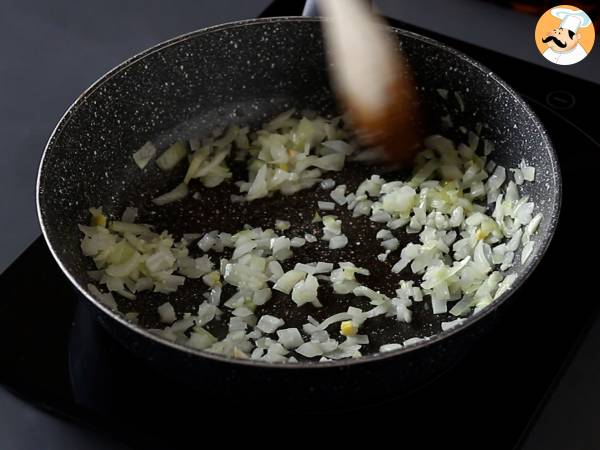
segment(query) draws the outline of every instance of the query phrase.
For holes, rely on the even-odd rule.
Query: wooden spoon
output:
[[[383,22],[371,12],[367,3],[363,0],[320,0],[319,4],[322,12],[331,18],[323,23],[326,44],[331,64],[331,74],[334,88],[339,99],[348,110],[363,142],[368,145],[379,147],[387,158],[398,165],[405,167],[410,166],[422,141],[421,116],[417,92],[409,65],[392,41],[392,36],[385,30]]]

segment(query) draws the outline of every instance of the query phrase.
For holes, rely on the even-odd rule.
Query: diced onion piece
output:
[[[290,246],[294,248],[296,248],[301,247],[305,245],[306,241],[304,238],[296,237],[295,237],[290,240]]]
[[[189,191],[187,186],[185,183],[181,183],[171,191],[161,195],[158,197],[153,199],[152,202],[157,205],[161,206],[177,201],[186,197]]]
[[[449,91],[446,89],[439,88],[435,90],[437,91],[437,93],[445,100],[447,100]]]
[[[257,247],[257,243],[253,241],[248,241],[250,242],[245,242],[239,245],[236,245],[234,252],[232,256],[232,260],[234,260],[238,259],[244,255],[250,253],[253,249]]]
[[[290,257],[292,253],[290,252],[291,243],[290,239],[284,236],[279,237],[271,239],[270,244],[272,255],[278,260],[282,261]]]
[[[115,232],[124,234],[129,233],[136,235],[148,234],[152,232],[149,227],[145,225],[141,224],[137,224],[117,221],[112,221],[110,224],[110,229]]]
[[[393,251],[399,248],[399,242],[397,238],[392,238],[384,241],[380,244],[388,251]]]
[[[295,109],[290,109],[283,112],[278,115],[265,125],[264,128],[265,129],[273,132],[284,126],[293,115],[295,113]]]
[[[117,304],[113,296],[110,292],[106,293],[102,293],[97,287],[92,284],[87,285],[88,290],[96,300],[108,307],[108,308],[113,310],[117,310]]]
[[[534,246],[534,241],[529,241],[528,243],[524,245],[522,250],[521,257],[521,264],[525,264],[533,252]]]
[[[356,296],[364,296],[370,299],[372,304],[377,305],[385,302],[390,299],[388,297],[365,286],[359,286],[353,289],[353,294]]]
[[[278,342],[286,348],[291,350],[296,348],[302,345],[304,341],[301,334],[297,328],[289,328],[277,330]]]
[[[522,242],[526,245],[529,241],[531,236],[536,232],[543,217],[543,213],[538,213],[532,219],[526,227],[524,234],[523,232]]]
[[[346,185],[338,185],[335,189],[331,191],[330,196],[339,206],[344,205],[346,202],[346,194],[345,196],[346,189]]]
[[[389,193],[383,197],[383,208],[386,212],[401,215],[408,215],[414,206],[416,199],[416,192],[411,186],[402,186],[402,187]]]
[[[285,294],[290,294],[295,285],[306,277],[307,273],[296,270],[290,270],[279,277],[279,278],[273,287],[276,290],[284,293]]]
[[[522,171],[518,168],[514,169],[511,169],[513,173],[514,179],[515,184],[520,185],[522,185],[524,181],[524,177]]]
[[[217,338],[207,331],[200,327],[195,327],[193,332],[191,332],[188,340],[186,343],[186,345],[199,350],[204,350],[209,348],[219,340]]]
[[[454,96],[458,105],[460,111],[463,112],[465,111],[465,106],[462,97],[458,91],[454,91]]]
[[[134,252],[129,259],[119,264],[112,264],[108,266],[105,270],[107,275],[118,278],[127,277],[131,273],[137,269],[142,260],[141,256],[138,252]]]
[[[325,141],[321,144],[325,147],[339,153],[342,153],[346,155],[351,155],[354,151],[354,147],[346,142],[339,140],[332,140],[328,141]]]
[[[277,282],[281,277],[284,273],[280,263],[277,261],[271,261],[268,265],[268,272],[270,275],[269,281],[273,282]]]
[[[260,318],[256,327],[263,332],[268,334],[273,333],[279,328],[284,325],[284,321],[282,319],[269,315],[264,315],[260,317]]]
[[[287,230],[291,227],[291,223],[289,221],[281,220],[277,219],[275,223],[275,228],[278,230],[283,231]]]
[[[301,355],[305,357],[310,358],[323,355],[323,352],[319,344],[312,342],[307,342],[298,347],[295,351]]]
[[[337,236],[341,234],[341,221],[337,220],[336,216],[331,215],[327,215],[323,217],[323,240],[328,241],[334,236]]]
[[[403,346],[409,346],[418,344],[426,340],[426,338],[416,337],[412,337],[402,342]]]
[[[106,217],[103,213],[102,211],[102,207],[98,208],[90,208],[89,210],[92,216],[90,222],[90,226],[95,226],[106,227],[107,222],[107,218]]]
[[[452,329],[461,324],[465,321],[465,319],[459,318],[454,320],[446,322],[441,322],[441,327],[443,331],[446,331]]]
[[[393,238],[394,237],[390,230],[384,229],[383,229],[379,231],[378,232],[376,236],[377,239],[388,240]]]
[[[208,157],[210,153],[210,149],[207,147],[201,147],[203,148],[193,149],[194,152],[189,163],[188,169],[184,178],[184,183],[188,183],[193,178],[197,178],[197,173],[201,166]]]
[[[318,202],[318,206],[320,210],[323,210],[330,211],[335,209],[335,205],[333,202],[319,201]]]
[[[494,191],[500,189],[506,179],[506,173],[505,168],[501,166],[497,166],[494,172],[490,177],[487,182],[487,188]]]
[[[304,238],[307,242],[312,243],[317,242],[317,237],[311,234],[307,233],[308,234],[305,234]]]
[[[509,290],[516,279],[517,278],[517,274],[510,274],[505,277],[503,281],[498,284],[498,287],[496,292],[494,296],[494,300],[495,299],[499,297],[505,292]]]
[[[319,262],[318,262],[315,267],[315,274],[326,273],[328,273],[332,271],[334,266],[333,263]]]
[[[268,194],[267,178],[268,170],[268,166],[265,164],[263,164],[257,173],[248,191],[247,198],[249,201],[264,197]]]
[[[160,317],[160,321],[164,323],[172,323],[176,320],[176,316],[175,311],[171,303],[167,302],[158,307],[157,309]]]
[[[154,157],[157,151],[156,147],[151,143],[153,142],[148,141],[138,150],[133,154],[133,159],[140,169],[144,169],[152,158]]]
[[[392,343],[388,344],[380,345],[379,352],[383,353],[402,349],[404,345],[397,343]]]
[[[164,152],[157,158],[156,163],[163,171],[168,171],[173,169],[187,154],[187,150],[183,142],[178,141],[172,145]]]
[[[521,170],[523,177],[524,180],[529,182],[533,182],[535,179],[535,167],[531,166],[528,166],[524,159],[520,162],[519,167],[520,171]]]
[[[166,270],[172,268],[176,260],[174,256],[171,251],[162,249],[147,257],[144,263],[150,272],[158,272]]]
[[[292,299],[299,307],[307,303],[311,303],[315,306],[319,307],[322,306],[318,299],[318,286],[319,288],[318,280],[311,274],[306,274],[305,279],[297,282],[294,286],[292,292]]]
[[[127,223],[134,223],[138,213],[138,208],[128,207],[124,210],[121,220],[121,221]]]
[[[252,298],[253,303],[258,306],[265,304],[271,297],[272,293],[271,289],[267,288],[263,288],[265,289],[259,289],[254,291]]]
[[[348,243],[348,239],[345,235],[341,235],[332,237],[329,242],[329,248],[332,249],[339,249],[345,247]]]
[[[333,179],[329,178],[321,181],[320,184],[321,188],[326,190],[331,189],[335,187],[335,182]]]

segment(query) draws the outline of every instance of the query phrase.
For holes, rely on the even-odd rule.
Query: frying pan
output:
[[[228,197],[236,191],[232,182],[213,190],[194,185],[200,196],[156,208],[150,200],[181,182],[184,166],[167,176],[152,164],[141,172],[132,160],[132,153],[150,138],[161,150],[176,140],[205,135],[230,123],[255,127],[287,108],[308,109],[327,115],[338,112],[329,84],[319,19],[288,17],[234,22],[183,35],[140,53],[109,72],[81,95],[63,116],[50,138],[40,164],[37,189],[38,215],[47,244],[67,277],[96,310],[100,322],[133,354],[171,379],[216,398],[268,399],[272,402],[318,409],[380,399],[408,391],[432,378],[458,360],[492,324],[513,293],[526,280],[546,251],[557,224],[561,194],[561,179],[556,156],[541,123],[521,98],[492,72],[470,58],[438,42],[407,31],[390,29],[412,65],[430,132],[440,131],[440,116],[451,113],[454,123],[472,129],[484,123],[483,134],[497,145],[492,159],[506,167],[516,167],[523,157],[536,168],[536,182],[521,186],[521,195],[528,195],[544,217],[536,234],[534,252],[525,264],[516,263],[510,271],[519,275],[511,290],[480,312],[453,329],[441,332],[440,323],[452,317],[432,314],[426,301],[413,307],[414,320],[410,325],[387,319],[368,321],[365,330],[373,341],[363,358],[325,363],[270,364],[258,361],[230,359],[165,341],[144,329],[158,325],[157,305],[169,300],[180,314],[193,310],[202,300],[203,285],[191,279],[170,298],[160,294],[139,295],[135,301],[119,299],[120,312],[139,311],[141,326],[133,324],[98,302],[86,289],[92,262],[81,254],[77,224],[89,221],[88,207],[99,206],[116,219],[128,205],[140,208],[139,222],[153,224],[157,230],[169,229],[177,238],[183,233],[239,230],[245,223],[268,228],[277,218],[291,221],[290,236],[316,231],[310,223],[317,201],[328,195],[317,188],[288,197],[280,195],[243,204],[229,204]],[[351,261],[372,271],[368,286],[391,293],[399,281],[388,271],[399,255],[387,265],[373,262],[379,250],[372,222],[350,218],[345,211],[339,212],[350,240],[348,247],[334,253],[321,246],[294,252],[300,261]],[[310,313],[319,320],[345,309],[351,300],[325,292],[322,310],[297,308],[289,299],[274,297],[262,311],[284,318],[287,326],[300,326]],[[361,181],[388,168],[353,164],[332,178],[353,188]],[[375,352],[381,343],[400,342],[414,336],[431,338],[418,344],[385,354]],[[446,101],[436,92],[438,88],[459,92],[464,100],[464,111],[451,96]],[[465,139],[458,130],[445,134],[457,140]],[[383,173],[390,180],[399,174]],[[353,299],[354,306],[366,306]],[[410,240],[404,235],[401,246]]]

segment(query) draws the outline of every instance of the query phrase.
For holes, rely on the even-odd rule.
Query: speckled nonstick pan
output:
[[[362,359],[321,364],[306,362],[282,365],[230,359],[165,342],[103,307],[86,290],[91,262],[80,253],[78,223],[87,223],[89,206],[102,206],[112,217],[119,217],[126,205],[140,207],[140,220],[176,234],[218,230],[234,232],[245,225],[272,227],[276,218],[292,222],[291,235],[318,234],[318,226],[310,224],[318,200],[328,195],[317,188],[288,197],[279,195],[245,204],[231,204],[228,199],[236,188],[230,183],[213,190],[192,185],[202,196],[161,207],[152,206],[150,199],[180,183],[184,169],[183,165],[167,177],[153,164],[141,172],[130,155],[150,138],[161,150],[177,139],[201,135],[232,123],[256,126],[290,106],[329,114],[337,112],[329,85],[319,19],[279,18],[231,23],[187,34],[143,52],[109,72],[78,98],[58,124],[48,143],[38,174],[38,212],[47,243],[68,278],[95,307],[104,326],[128,348],[174,378],[200,390],[212,385],[205,395],[236,397],[239,390],[246,399],[267,394],[288,405],[315,404],[314,399],[329,400],[319,405],[339,405],[343,398],[356,400],[357,392],[372,398],[408,390],[448,366],[469,348],[513,292],[504,295],[484,311],[451,331],[441,332],[440,323],[450,317],[431,314],[428,301],[413,306],[414,320],[410,325],[380,318],[369,321],[365,327],[372,340]],[[556,157],[542,125],[521,98],[489,70],[460,53],[437,42],[402,30],[392,30],[413,66],[431,131],[437,130],[442,114],[451,114],[455,124],[474,129],[477,122],[485,123],[484,135],[496,143],[495,160],[506,167],[515,167],[523,157],[537,168],[536,182],[521,187],[545,216],[537,233],[534,254],[525,265],[518,264],[512,269],[518,273],[515,289],[527,278],[545,252],[557,224],[561,190],[560,176]],[[380,248],[374,237],[378,226],[364,218],[352,219],[344,207],[338,210],[351,243],[343,250],[331,251],[321,244],[308,245],[295,253],[304,261],[352,261],[371,270],[368,285],[392,295],[400,277],[391,275],[389,269],[399,256],[391,254],[389,264],[375,261]],[[301,326],[309,313],[319,320],[352,304],[365,308],[364,301],[333,295],[324,288],[320,290],[322,310],[308,306],[298,309],[289,298],[275,296],[263,309],[285,319],[287,326]],[[120,311],[139,311],[142,326],[157,326],[156,307],[168,299],[161,294],[146,294],[133,301],[120,300]],[[188,280],[177,293],[168,297],[179,314],[195,310],[205,289],[200,280]],[[351,164],[334,178],[354,189],[362,179],[387,168]],[[436,336],[420,344],[387,354],[376,354],[379,344],[432,335]],[[445,102],[435,90],[441,88],[460,92],[466,106],[463,113],[452,95]]]

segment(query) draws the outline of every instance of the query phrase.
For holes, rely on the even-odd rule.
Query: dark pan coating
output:
[[[162,207],[154,207],[149,199],[174,187],[181,181],[183,166],[166,177],[153,163],[141,172],[130,155],[150,138],[162,150],[175,140],[204,135],[232,123],[255,126],[291,106],[331,114],[336,112],[329,85],[318,20],[293,18],[249,21],[202,30],[170,41],[133,58],[104,77],[82,96],[65,115],[49,141],[40,169],[38,184],[39,215],[47,241],[68,276],[84,292],[89,279],[85,271],[93,268],[79,249],[80,234],[75,225],[88,222],[88,207],[103,206],[108,214],[118,218],[126,206],[140,207],[140,221],[154,224],[157,230],[167,229],[177,235],[215,230],[234,232],[247,223],[253,226],[272,227],[276,218],[292,222],[291,236],[303,236],[308,230],[320,237],[320,226],[310,225],[318,200],[326,200],[328,194],[318,188],[287,197],[279,195],[247,204],[231,205],[227,197],[236,190],[232,184],[212,190],[193,185],[193,191],[201,192],[200,200],[189,199]],[[506,167],[516,167],[522,157],[536,168],[536,182],[521,187],[521,193],[529,196],[544,217],[537,234],[535,252],[524,267],[517,263],[512,270],[520,274],[515,286],[521,283],[543,255],[557,223],[560,199],[560,176],[554,152],[540,123],[521,99],[492,73],[457,52],[428,39],[404,31],[394,30],[413,68],[432,132],[439,130],[440,116],[450,114],[455,125],[474,129],[479,121],[485,125],[482,134],[497,144],[493,159]],[[391,295],[400,277],[390,276],[389,267],[399,258],[399,251],[390,254],[390,263],[380,263],[374,259],[381,249],[373,236],[382,227],[363,218],[352,219],[346,209],[335,208],[352,243],[344,250],[330,251],[321,243],[309,244],[294,253],[303,261],[352,261],[373,271],[366,284]],[[413,306],[415,317],[411,324],[398,324],[390,319],[369,320],[363,329],[372,337],[371,352],[381,344],[400,341],[415,336],[428,336],[440,331],[439,322],[452,318],[431,315],[427,301]],[[142,325],[156,326],[156,306],[169,299],[180,313],[191,310],[201,301],[205,288],[200,281],[187,280],[185,286],[169,298],[158,294],[141,295],[133,302],[121,302],[123,312],[140,310]],[[309,305],[299,309],[288,299],[275,297],[263,309],[285,319],[287,326],[301,326],[309,313],[320,320],[351,305],[366,307],[366,302],[328,295],[323,289],[325,307],[319,311]],[[345,182],[352,190],[364,179],[379,171],[369,166],[349,165],[343,173],[332,176],[339,182]],[[127,326],[149,338],[140,328],[130,325],[101,306],[115,327]],[[456,329],[439,336],[448,336],[469,326],[476,319],[471,319]],[[466,110],[462,111],[452,92],[460,92]],[[446,101],[437,92],[438,87],[451,92]],[[396,232],[402,244],[409,238]],[[457,131],[453,138],[466,138]],[[490,311],[506,300],[501,298]],[[201,353],[189,349],[190,356]],[[391,180],[392,174],[380,173]]]

